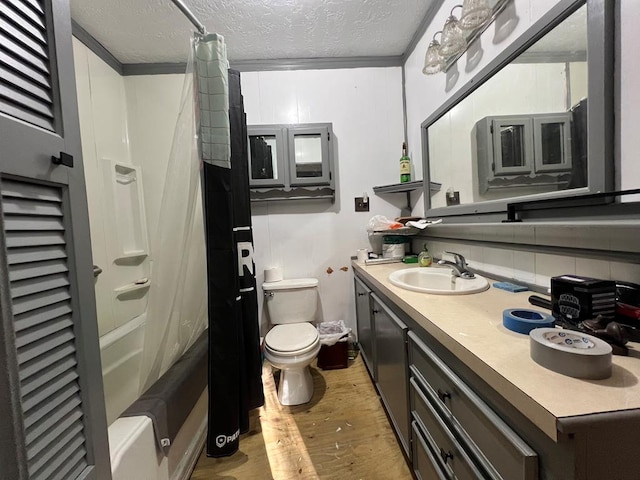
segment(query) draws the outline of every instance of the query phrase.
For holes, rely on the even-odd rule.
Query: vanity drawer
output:
[[[418,480],[450,480],[451,476],[444,473],[441,469],[440,464],[435,455],[427,445],[423,435],[415,420],[412,422],[413,448],[413,468],[415,475]]]
[[[460,480],[474,480],[487,478],[469,456],[462,445],[455,439],[454,435],[420,390],[414,379],[410,379],[412,415],[417,424],[424,433],[425,442],[438,457],[442,469],[450,478]]]
[[[448,422],[451,428],[493,477],[508,480],[533,480],[538,478],[538,465],[537,454],[468,386],[437,357],[413,332],[409,332],[410,371],[416,385],[421,385],[423,390],[429,394],[435,406],[448,414]]]

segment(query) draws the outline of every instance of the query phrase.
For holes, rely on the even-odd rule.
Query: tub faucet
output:
[[[444,252],[453,256],[455,261],[451,262],[447,260],[441,259],[436,263],[439,265],[446,266],[451,268],[453,275],[461,278],[470,279],[475,277],[474,273],[469,270],[465,259],[463,255],[453,252],[446,251]]]

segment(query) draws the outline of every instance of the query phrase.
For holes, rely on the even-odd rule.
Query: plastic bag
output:
[[[367,229],[368,232],[376,232],[396,229],[404,227],[402,223],[390,220],[386,217],[382,215],[376,215],[371,218],[368,224]]]
[[[317,325],[321,345],[331,346],[340,341],[347,341],[351,329],[346,327],[343,320],[324,322]]]

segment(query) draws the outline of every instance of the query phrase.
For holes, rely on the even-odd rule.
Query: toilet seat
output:
[[[306,323],[276,325],[269,331],[265,337],[265,348],[276,355],[283,356],[295,356],[304,354],[314,349],[319,342],[319,336],[317,330],[313,324],[304,322]]]

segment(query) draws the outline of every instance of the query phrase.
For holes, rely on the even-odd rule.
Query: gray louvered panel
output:
[[[69,282],[68,276],[65,272],[60,274],[48,275],[43,275],[38,277],[15,281],[11,283],[11,294],[14,299],[47,291],[68,286]]]
[[[50,97],[51,84],[49,74],[45,73],[26,64],[20,60],[0,50],[0,68],[7,72],[7,75],[16,75],[17,71],[22,76],[46,89],[47,96]]]
[[[18,107],[12,103],[5,101],[0,94],[0,111],[17,118],[47,130],[53,131],[55,126],[53,118],[48,116],[38,115],[22,108]]]
[[[49,65],[48,61],[33,53],[23,47],[4,34],[0,30],[0,48],[2,48],[6,51],[11,53],[14,58],[21,62],[27,67],[36,69],[48,76],[50,73]]]
[[[66,370],[75,368],[77,364],[75,356],[69,355],[54,363],[49,365],[46,369],[28,377],[23,381],[21,383],[21,391],[24,396],[31,393],[42,386],[53,377],[57,376],[65,372]]]
[[[63,331],[44,337],[37,342],[32,343],[18,350],[18,360],[20,365],[26,365],[26,363],[39,357],[45,358],[49,358],[62,348],[67,344],[73,346],[74,334],[72,329],[68,329]]]
[[[62,202],[62,193],[59,188],[33,183],[25,183],[17,181],[13,181],[8,179],[2,179],[2,195],[3,199],[14,198],[20,198],[36,200],[40,200],[46,202]]]
[[[44,217],[35,222],[30,217],[13,215],[5,218],[4,222],[5,230],[10,231],[64,231],[64,225],[61,219],[56,217]]]
[[[71,424],[63,424],[56,426],[50,434],[27,448],[27,457],[30,461],[29,470],[32,475],[43,467],[52,463],[52,459],[56,458],[58,453],[68,448],[73,443],[74,450],[83,443],[82,432],[82,422],[75,422]],[[54,470],[60,465],[56,465],[52,470]]]
[[[73,420],[81,418],[82,414],[81,410],[78,408],[81,404],[81,400],[79,395],[76,395],[70,399],[51,415],[47,416],[42,422],[39,422],[34,426],[26,431],[26,440],[28,444],[34,441],[62,419],[70,415]]]
[[[16,333],[16,347],[19,349],[46,336],[48,336],[73,326],[73,323],[70,315],[66,315],[38,325],[29,329]]]
[[[27,312],[21,315],[14,315],[14,327],[16,334],[25,329],[31,328],[41,323],[46,322],[58,317],[71,313],[71,307],[69,303],[65,301],[57,304],[49,305],[45,307]]]
[[[30,16],[26,15],[21,9],[13,7],[9,2],[2,2],[0,5],[0,14],[9,20],[20,31],[25,33],[30,38],[45,46],[47,45],[46,32],[41,28],[34,23],[43,21],[36,16],[35,21],[32,17],[36,14]]]
[[[34,95],[30,95],[23,92],[5,78],[4,74],[0,70],[0,95],[15,105],[18,106],[29,109],[32,114],[38,114],[47,118],[53,118],[53,112],[51,104],[49,100],[39,99]]]
[[[62,259],[66,258],[65,245],[57,245],[55,246],[48,246],[29,248],[9,249],[7,253],[8,263],[11,265],[44,261],[48,261],[56,259]]]
[[[40,294],[18,299],[13,302],[13,312],[15,316],[21,314],[67,300],[71,298],[68,289],[61,289],[42,293]]]
[[[49,355],[49,357],[40,357],[27,364],[22,367],[19,373],[19,377],[23,381],[29,377],[47,369],[52,363],[61,359],[69,355],[75,355],[75,348],[72,342],[63,345],[57,349],[52,350]]]
[[[43,275],[50,275],[65,272],[69,272],[64,259],[58,259],[56,260],[14,265],[8,279],[13,282]]]
[[[52,473],[49,480],[63,480],[74,479],[80,476],[87,467],[88,465],[86,461],[86,452],[84,449],[77,452],[69,459],[69,463],[65,464],[56,472]]]
[[[42,58],[48,58],[48,53],[46,43],[44,45],[36,36],[36,38],[16,27],[2,17],[0,17],[0,30],[6,35],[13,39],[24,47]]]
[[[49,130],[55,130],[55,107],[53,103],[54,94],[52,86],[50,48],[48,44],[47,18],[41,4],[30,0],[4,0],[0,5],[0,111]]]
[[[57,397],[50,400],[38,411],[31,414],[28,418],[24,418],[24,425],[27,429],[35,426],[37,422],[41,421],[53,412],[62,407],[68,399],[79,393],[79,388],[77,384],[69,384],[64,390],[60,391]]]
[[[23,409],[27,418],[32,413],[31,410],[38,411],[40,404],[47,403],[48,398],[56,396],[59,391],[63,391],[68,385],[77,384],[77,380],[78,376],[74,368],[73,369],[55,377],[40,388],[28,395],[23,395]]]
[[[86,451],[84,447],[78,449],[67,458],[65,463],[58,461],[53,465],[37,475],[33,477],[33,480],[67,480],[75,478],[71,472],[81,472],[87,467],[86,458]],[[57,466],[57,470],[53,470],[53,466]],[[80,475],[79,473],[75,475]]]
[[[21,70],[17,71],[4,67],[0,62],[0,78],[12,87],[19,91],[26,92],[33,97],[35,102],[44,103],[43,113],[47,113],[51,108],[53,101],[51,95],[51,88],[48,84],[48,80],[45,79],[45,86],[42,86],[41,82],[35,82],[30,76],[28,71],[21,67]]]
[[[10,198],[6,196],[3,201],[3,210],[5,215],[39,216],[50,216],[61,217],[62,215],[61,204],[56,202],[45,202],[39,199],[37,200]]]
[[[15,232],[7,232],[5,240],[7,248],[24,247],[36,246],[57,245],[65,244],[64,231],[27,232],[13,231]]]
[[[28,460],[34,460],[33,467],[37,469],[49,461],[51,457],[55,455],[56,451],[62,448],[65,443],[73,439],[82,429],[82,423],[77,421],[68,421],[65,417],[55,424],[30,444],[27,453]]]
[[[44,15],[44,9],[42,5],[42,0],[23,0],[24,4],[29,6],[33,11],[39,13],[39,14]]]
[[[31,2],[19,0],[5,0],[6,4],[11,6],[15,10],[19,12],[23,17],[27,19],[42,30],[46,29],[43,17],[44,13],[40,5],[35,2]]]

